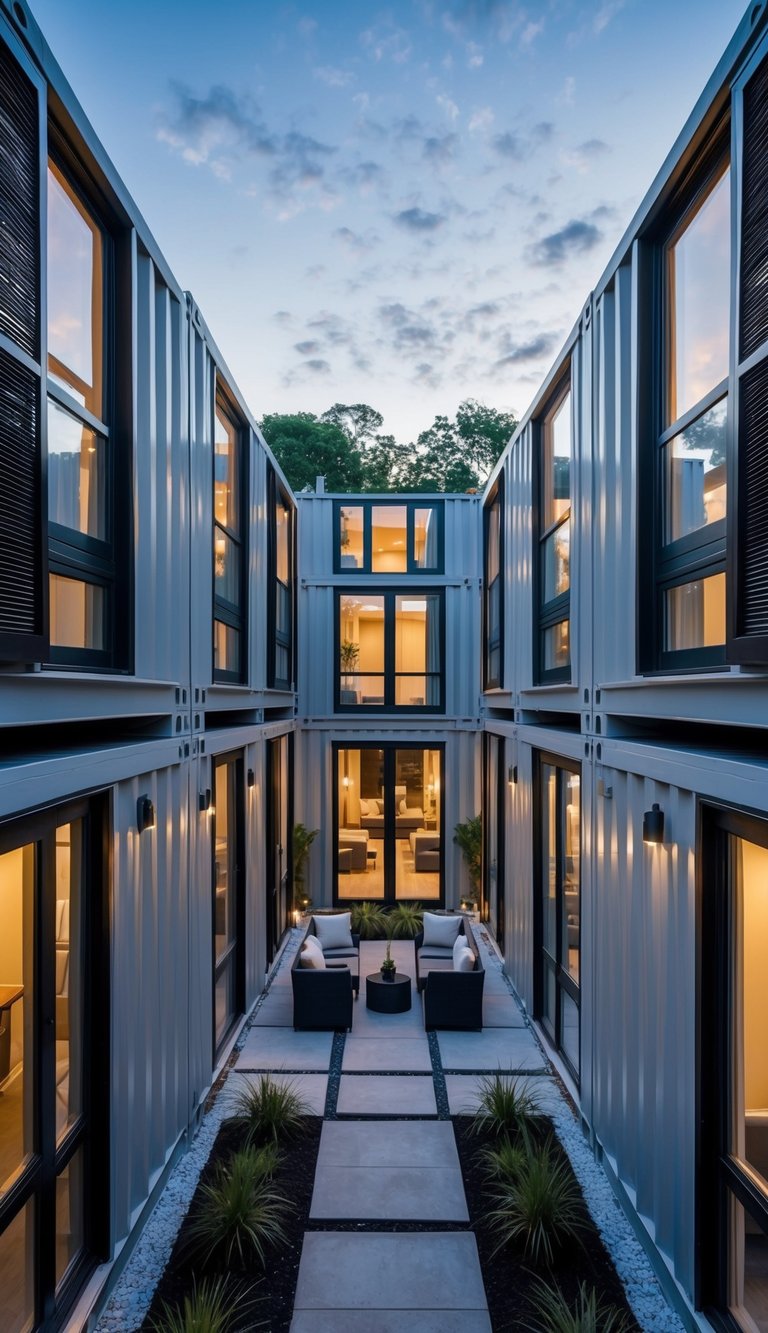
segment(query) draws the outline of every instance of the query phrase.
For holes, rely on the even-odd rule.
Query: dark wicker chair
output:
[[[351,1031],[353,1020],[353,1001],[359,991],[359,935],[352,935],[353,948],[344,950],[330,950],[325,954],[326,969],[302,968],[301,963],[301,946],[297,951],[291,970],[294,1007],[294,1030]],[[310,921],[305,935],[315,933],[314,916]],[[356,973],[351,970],[352,964],[356,965]]]
[[[483,1030],[483,1010],[482,1006],[485,972],[474,936],[467,920],[463,918],[461,929],[475,958],[474,970],[470,972],[457,972],[453,970],[432,969],[423,974],[420,970],[420,951],[423,945],[423,931],[415,937],[416,977],[418,990],[423,991],[424,1007],[424,1024],[426,1029],[457,1030]]]

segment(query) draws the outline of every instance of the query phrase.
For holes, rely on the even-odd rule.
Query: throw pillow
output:
[[[368,816],[370,812],[369,811],[369,805],[368,800],[360,799],[359,803],[360,811],[361,815]]]
[[[424,937],[423,946],[452,948],[458,935],[462,918],[457,915],[452,916],[448,915],[444,916],[424,911],[423,921]]]
[[[453,964],[454,970],[459,970],[458,960],[460,955],[468,946],[467,940],[463,933],[457,935],[453,948]]]
[[[319,970],[324,970],[326,965],[322,950],[318,940],[315,936],[310,935],[303,941],[301,956],[301,963],[302,967]]]
[[[458,972],[472,972],[474,969],[475,961],[473,952],[469,947],[463,946],[458,952],[458,956],[454,951],[454,970]]]
[[[345,912],[324,916],[316,916],[314,921],[315,929],[320,945],[323,950],[335,948],[353,947],[351,932],[351,912]]]
[[[400,801],[399,810],[400,814],[404,815],[407,811],[407,807],[406,798],[404,798]]]

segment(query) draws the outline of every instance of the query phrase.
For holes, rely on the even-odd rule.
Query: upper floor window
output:
[[[656,518],[654,623],[656,650],[648,666],[672,667],[716,664],[725,661],[726,623],[726,578],[725,571],[731,239],[730,208],[730,174],[727,158],[721,158],[715,168],[699,180],[670,220],[662,239],[660,271],[663,323],[661,342],[662,366],[655,471]]]
[[[338,672],[336,698],[336,709],[408,709],[439,712],[444,710],[443,639],[443,597],[441,592],[407,595],[393,591],[369,593],[357,592],[337,594]]]
[[[52,661],[81,665],[109,665],[114,661],[117,619],[115,602],[117,578],[113,497],[117,464],[110,412],[111,397],[107,366],[108,296],[112,249],[107,232],[80,191],[53,158],[48,162],[47,289],[48,400],[47,405],[50,651]]]
[[[542,684],[570,679],[570,556],[572,465],[572,402],[570,369],[558,386],[540,422],[539,480],[538,623],[538,679]]]
[[[396,574],[430,572],[441,572],[443,568],[442,504],[410,501],[365,501],[349,504],[337,502],[335,506],[335,572],[359,571],[366,573]]]
[[[268,685],[273,688],[292,689],[294,677],[294,625],[295,571],[294,507],[288,493],[280,483],[274,469],[269,469],[269,506],[270,520],[269,543],[270,596],[269,611]]]
[[[214,563],[214,680],[238,682],[244,679],[246,664],[245,605],[247,544],[245,538],[245,494],[247,485],[244,446],[245,430],[221,384],[217,384],[216,396],[213,463],[214,470],[213,485],[214,504],[213,529]]]
[[[501,688],[503,681],[503,611],[504,607],[503,588],[503,474],[501,474],[484,508],[484,689]]]

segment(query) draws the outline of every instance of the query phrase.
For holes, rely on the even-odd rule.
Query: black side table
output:
[[[396,973],[394,981],[386,982],[381,979],[380,971],[366,976],[366,1007],[375,1012],[383,1014],[393,1014],[406,1012],[411,1009],[411,977],[405,974]]]

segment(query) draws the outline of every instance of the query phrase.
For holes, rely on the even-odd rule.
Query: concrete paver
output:
[[[432,1076],[418,1075],[411,1076],[359,1075],[342,1074],[337,1109],[339,1114],[368,1115],[437,1115],[437,1110]]]
[[[471,1232],[372,1233],[328,1232],[308,1232],[304,1238],[294,1306],[295,1311],[389,1310],[418,1311],[423,1309],[453,1311],[484,1311],[487,1305],[475,1238]]]
[[[343,1072],[388,1071],[395,1073],[408,1072],[431,1072],[432,1066],[427,1036],[423,1033],[416,1037],[381,1037],[374,1039],[360,1037],[353,1035],[346,1038],[342,1066]]]
[[[248,1034],[242,1051],[236,1062],[236,1068],[241,1071],[252,1070],[274,1070],[327,1071],[329,1067],[333,1034],[329,1032],[298,1032],[280,1027],[254,1027]]]
[[[438,1038],[442,1064],[444,1071],[480,1070],[493,1072],[500,1068],[504,1071],[515,1070],[546,1070],[545,1058],[530,1031],[522,1029],[504,1029],[487,1029],[480,1033],[440,1031]]]

